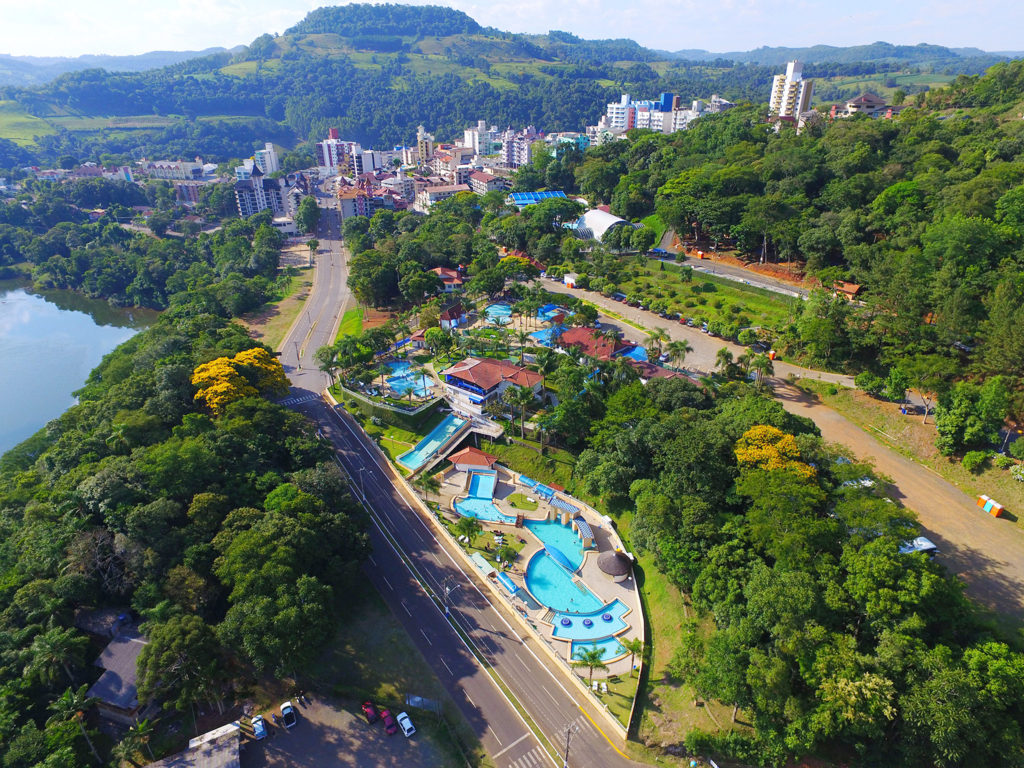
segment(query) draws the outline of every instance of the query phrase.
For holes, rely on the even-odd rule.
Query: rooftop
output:
[[[486,453],[474,447],[470,446],[447,457],[452,464],[459,464],[491,468],[498,461],[497,457]]]
[[[583,354],[599,360],[608,360],[617,352],[626,346],[617,339],[612,340],[603,336],[600,332],[590,328],[582,327],[573,327],[564,331],[559,338],[558,345],[564,348],[573,347]]]
[[[474,385],[485,391],[489,390],[498,385],[503,381],[508,381],[520,386],[533,387],[543,379],[540,375],[518,366],[506,360],[468,358],[441,372],[441,376],[448,376]]]
[[[88,692],[88,696],[98,698],[104,703],[125,710],[134,709],[137,704],[136,671],[137,658],[148,641],[135,630],[126,629],[114,638],[107,646],[94,664],[106,670]]]

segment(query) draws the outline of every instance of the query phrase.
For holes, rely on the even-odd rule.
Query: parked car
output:
[[[362,704],[362,710],[367,720],[368,724],[372,724],[381,718],[376,706],[371,702],[367,701]]]
[[[917,537],[911,541],[903,543],[899,550],[901,554],[906,554],[916,552],[921,552],[927,555],[931,559],[940,553],[935,544],[925,537]]]
[[[397,716],[397,721],[402,730],[403,734],[407,737],[411,737],[416,731],[416,730],[407,713],[403,712]]]
[[[686,320],[686,324],[689,328],[694,326],[694,321],[691,317]]]
[[[290,729],[296,725],[297,721],[297,717],[294,709],[290,701],[285,701],[280,707],[283,723],[286,729]]]
[[[667,363],[669,361],[670,357],[668,353],[663,353],[658,358],[659,362],[663,363]]]
[[[383,721],[385,730],[388,735],[394,735],[398,729],[395,719],[388,709],[386,709],[381,712],[381,717]]]
[[[710,332],[709,331],[707,323],[703,323],[701,327],[700,331],[706,334]]]
[[[254,736],[256,740],[261,740],[267,738],[267,728],[262,715],[256,715],[251,722]]]
[[[594,325],[595,329],[599,329],[603,326],[601,326],[601,322],[599,320],[595,320]]]

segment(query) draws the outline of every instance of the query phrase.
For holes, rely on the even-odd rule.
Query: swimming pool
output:
[[[466,422],[453,414],[450,414],[427,435],[411,450],[401,455],[397,459],[398,463],[410,470],[416,470],[426,462],[431,455],[435,452],[457,432]]]
[[[596,645],[599,650],[604,650],[601,660],[606,663],[624,655],[627,653],[625,649],[616,637],[609,637],[602,640],[597,640]],[[593,650],[596,641],[572,641],[571,655],[575,658],[577,653],[581,650]]]
[[[589,614],[564,617],[557,612],[550,622],[554,625],[553,636],[565,639],[588,641],[601,639],[618,633],[627,628],[628,624],[622,616],[629,611],[625,604],[617,599]],[[570,626],[562,625],[561,618],[570,618]],[[610,616],[608,622],[603,619],[604,615]],[[592,623],[589,627],[584,623],[588,620]]]
[[[488,321],[497,323],[501,325],[507,324],[511,321],[512,309],[510,304],[499,303],[501,304],[492,304],[485,308],[484,315]]]
[[[549,303],[538,310],[537,315],[538,319],[542,321],[547,322],[559,314],[570,314],[567,309],[558,305]]]
[[[431,380],[421,372],[411,370],[411,364],[406,361],[399,361],[386,364],[394,375],[386,378],[386,382],[395,391],[406,396],[411,388],[413,394],[419,397],[425,397],[431,394]]]
[[[468,491],[469,497],[455,501],[455,509],[463,516],[476,518],[484,521],[514,524],[515,518],[504,514],[492,503],[493,493],[497,480],[496,473],[474,472],[471,474]]]
[[[621,355],[621,357],[627,357],[637,361],[648,361],[648,357],[646,349],[640,346],[634,346],[625,351]]]
[[[582,546],[578,536],[570,527],[557,522],[535,521],[525,521],[526,527],[546,545],[556,547],[570,562],[574,570],[578,569],[583,561]]]
[[[540,603],[553,610],[566,614],[590,614],[602,608],[602,602],[581,584],[574,581],[569,573],[542,550],[534,554],[528,565],[525,577],[527,589]]]
[[[530,337],[536,340],[541,346],[550,347],[554,344],[553,337],[564,330],[563,326],[559,325],[531,333]]]
[[[496,473],[487,473],[475,472],[471,475],[469,487],[469,493],[472,497],[491,499],[493,498],[493,493],[496,483]]]

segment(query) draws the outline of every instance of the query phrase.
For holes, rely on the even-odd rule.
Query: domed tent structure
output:
[[[618,582],[624,581],[631,573],[633,564],[631,558],[624,553],[616,550],[610,550],[599,554],[597,561],[598,568],[604,573],[612,577],[613,581]]]

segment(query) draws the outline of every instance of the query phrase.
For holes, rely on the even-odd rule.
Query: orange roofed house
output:
[[[444,292],[449,294],[462,287],[463,281],[461,274],[458,270],[444,267],[438,267],[430,270],[440,278],[444,285]]]
[[[540,374],[529,371],[506,360],[468,358],[440,372],[445,392],[445,396],[455,410],[470,414],[483,415],[485,407],[498,399],[505,390],[514,385],[525,387],[539,395],[542,384],[542,378]]]
[[[593,358],[597,360],[608,360],[620,352],[632,346],[618,339],[607,339],[594,329],[583,327],[573,327],[564,331],[558,339],[556,351],[566,354],[573,350],[579,355]]]
[[[448,456],[448,460],[452,463],[456,471],[464,472],[476,469],[493,469],[494,465],[498,460],[497,457],[486,453],[474,447],[470,446]]]

